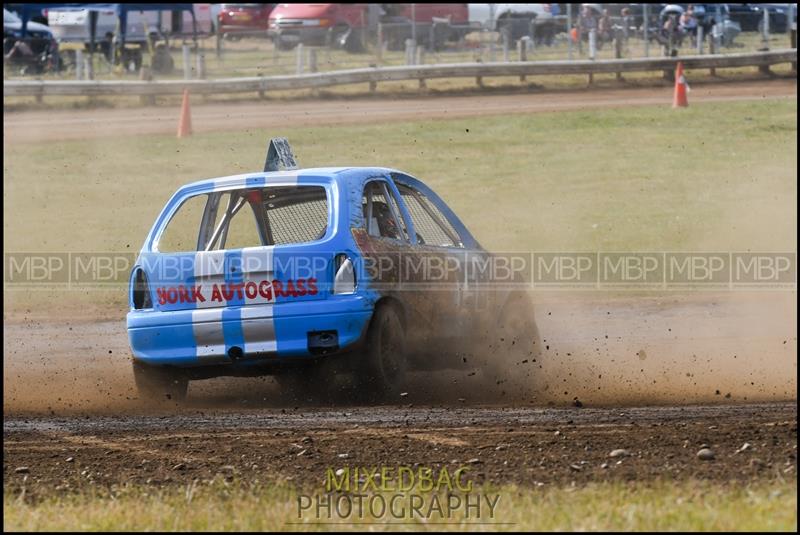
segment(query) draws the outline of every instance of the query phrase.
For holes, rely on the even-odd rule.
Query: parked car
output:
[[[186,10],[173,11],[141,10],[132,10],[127,13],[126,43],[146,45],[147,36],[152,32],[168,34],[173,36],[192,35],[193,31],[192,15]],[[59,42],[83,43],[87,46],[90,42],[90,10],[76,7],[65,7],[48,9],[48,23]],[[109,4],[109,9],[98,12],[95,34],[98,42],[116,33],[119,20],[115,10]],[[198,35],[209,34],[213,31],[212,4],[192,4]]]
[[[121,63],[137,71],[141,65],[144,54],[150,52],[154,53],[153,66],[162,66],[173,61],[167,58],[169,54],[167,40],[171,37],[187,37],[197,35],[210,34],[213,30],[211,4],[190,4],[192,11],[184,10],[163,9],[156,4],[143,9],[132,9],[128,11],[125,32],[125,46],[121,54]],[[53,8],[48,10],[49,25],[59,42],[72,52],[80,48],[90,49],[91,43],[91,13],[94,9],[97,13],[95,28],[95,50],[100,51],[111,61],[118,34],[119,18],[117,11],[112,4],[101,4],[90,9],[77,6]],[[172,67],[168,69],[160,68],[153,69],[160,72],[170,72]]]
[[[217,31],[228,38],[237,38],[242,35],[261,35],[266,38],[269,27],[269,16],[276,4],[222,4],[217,15]]]
[[[5,60],[11,65],[18,67],[23,74],[40,73],[49,70],[59,70],[61,66],[58,43],[49,27],[36,22],[28,21],[25,38],[22,34],[22,20],[15,14],[4,8],[4,31],[3,52]]]
[[[732,20],[740,24],[742,31],[748,32],[755,31],[761,31],[763,26],[764,14],[764,10],[767,10],[769,19],[769,28],[771,32],[778,33],[783,33],[787,31],[787,25],[789,13],[788,4],[756,4],[745,3],[741,4],[727,4],[729,11],[729,15]]]
[[[528,358],[541,347],[527,293],[490,284],[492,276],[482,267],[493,257],[483,249],[452,210],[430,188],[407,173],[387,168],[351,167],[269,170],[278,168],[268,164],[266,171],[200,181],[181,187],[165,205],[146,238],[131,274],[127,325],[136,383],[143,398],[182,400],[189,381],[219,376],[274,375],[284,387],[323,390],[342,377],[350,377],[357,391],[379,397],[400,393],[408,371],[475,366],[516,347]],[[467,362],[463,347],[475,349],[476,334],[489,331],[495,348]],[[285,154],[291,149],[280,149],[270,153]]]
[[[45,25],[48,23],[47,16],[47,7],[37,10],[32,10],[30,13],[30,20]],[[21,18],[22,13],[26,4],[10,3],[5,3],[4,8]]]
[[[269,35],[279,48],[293,48],[296,44],[338,46],[353,52],[363,51],[365,40],[373,38],[380,22],[384,24],[385,37],[391,49],[400,49],[406,39],[416,33],[417,41],[425,46],[431,46],[431,38],[437,44],[470,32],[467,4],[422,4],[278,4],[270,15]],[[431,30],[435,22],[441,31]],[[412,32],[412,20],[415,27]]]
[[[530,34],[532,23],[534,34],[540,44],[551,44],[556,34],[564,29],[566,22],[566,16],[561,10],[559,4],[512,4],[468,4],[470,23],[479,25],[490,30],[509,31],[511,39],[515,40]]]
[[[742,31],[741,25],[736,21],[731,19],[731,14],[728,4],[692,4],[694,13],[699,25],[704,26],[704,35],[708,36],[711,35],[715,36],[719,35],[721,45],[727,47],[732,46],[736,38]],[[682,8],[687,8],[689,4],[685,4]],[[722,19],[721,24],[718,18]]]

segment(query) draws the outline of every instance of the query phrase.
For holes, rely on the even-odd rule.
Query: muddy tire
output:
[[[538,363],[543,349],[541,339],[534,315],[533,305],[528,295],[524,293],[516,293],[510,295],[499,312],[495,328],[490,331],[489,337],[478,361],[487,388],[512,396],[533,394],[535,381],[534,370],[538,369]]]
[[[372,317],[366,339],[366,345],[358,360],[356,369],[357,385],[359,396],[371,401],[389,400],[396,399],[399,395],[405,382],[407,367],[405,332],[399,316],[393,307],[385,305],[378,307]]]
[[[188,387],[188,377],[175,371],[165,368],[150,366],[134,361],[132,366],[135,383],[140,397],[145,400],[159,402],[183,402],[186,398]]]

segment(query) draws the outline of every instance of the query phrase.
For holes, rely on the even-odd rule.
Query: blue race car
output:
[[[430,370],[468,365],[489,365],[492,351],[479,351],[479,335],[530,352],[541,346],[526,292],[515,285],[494,285],[488,266],[493,257],[480,246],[459,219],[431,189],[407,174],[387,168],[319,168],[298,170],[286,140],[272,139],[264,172],[194,182],[179,189],[167,203],[149,233],[131,273],[127,328],[133,355],[134,378],[143,398],[183,400],[190,380],[227,375],[242,376],[271,374],[292,392],[350,388],[378,399],[399,394],[409,369]],[[341,386],[340,375],[350,380]]]

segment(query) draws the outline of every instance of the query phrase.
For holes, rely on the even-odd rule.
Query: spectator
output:
[[[694,16],[693,10],[690,8],[680,16],[679,23],[680,29],[683,34],[691,34],[696,32],[697,26],[697,20]]]
[[[23,40],[19,39],[13,44],[8,53],[4,56],[6,60],[30,60],[36,56],[30,46]]]
[[[622,22],[623,32],[623,36],[626,42],[630,36],[630,28],[632,20],[631,19],[631,13],[630,9],[626,7],[621,10]]]
[[[597,17],[595,12],[590,6],[584,5],[579,20],[579,25],[582,34],[588,34],[589,30],[597,29],[598,25]]]
[[[670,57],[677,55],[677,50],[680,46],[682,38],[682,35],[680,31],[678,17],[676,14],[669,14],[666,18],[662,27],[662,35],[664,50],[664,55]]]
[[[612,23],[610,14],[608,9],[604,9],[601,17],[598,23],[598,42],[611,42],[613,35]]]
[[[582,53],[582,42],[584,39],[588,39],[589,32],[592,30],[597,30],[598,22],[595,11],[589,5],[584,5],[578,20],[578,41],[579,53]]]

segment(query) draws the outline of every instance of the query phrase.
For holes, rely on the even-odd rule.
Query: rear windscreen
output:
[[[326,189],[320,186],[273,186],[264,188],[243,189],[198,195],[184,201],[162,232],[157,248],[162,252],[181,252],[209,250],[234,249],[259,246],[304,243],[319,240],[325,236],[328,226],[328,203]]]

